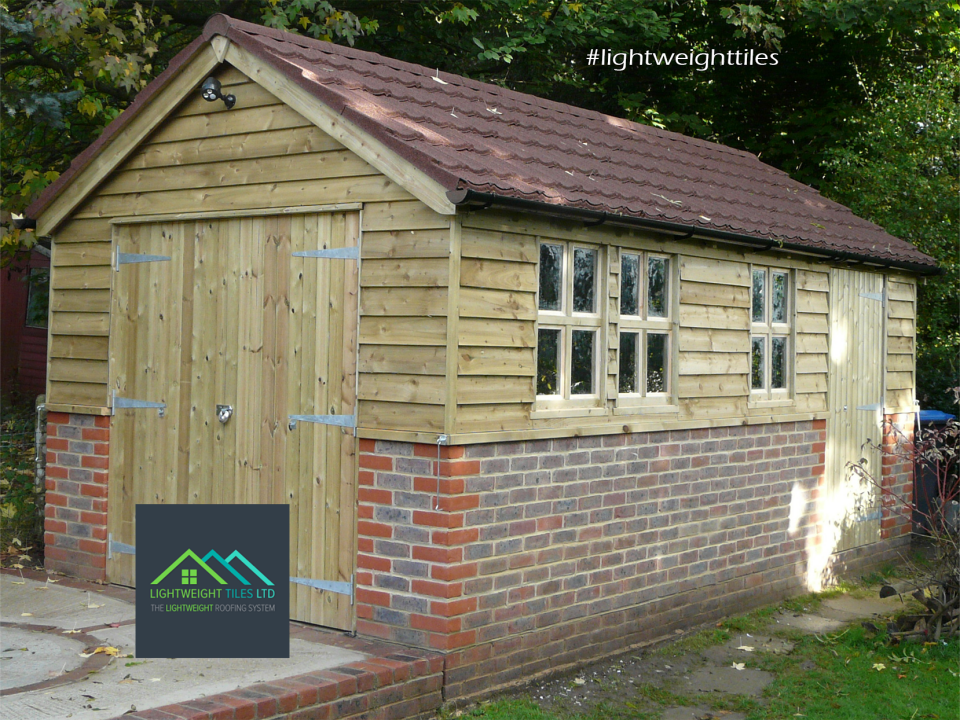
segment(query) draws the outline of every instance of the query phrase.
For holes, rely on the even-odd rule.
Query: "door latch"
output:
[[[226,424],[231,417],[234,411],[233,406],[226,404],[218,404],[216,407],[218,420],[223,424]]]

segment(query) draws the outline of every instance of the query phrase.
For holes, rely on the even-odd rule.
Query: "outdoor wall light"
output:
[[[221,84],[216,78],[211,76],[204,81],[201,87],[202,93],[202,97],[209,102],[213,102],[220,98],[225,104],[227,109],[231,109],[236,103],[236,97],[231,94],[224,96],[221,91]]]

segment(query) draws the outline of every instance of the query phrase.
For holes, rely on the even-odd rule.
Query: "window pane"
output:
[[[668,281],[667,277],[668,261],[663,258],[649,258],[648,265],[648,317],[667,317],[667,289]]]
[[[753,338],[752,343],[752,361],[751,384],[751,389],[764,389],[765,385],[764,380],[764,360],[765,338]]]
[[[753,322],[765,322],[764,304],[766,272],[762,270],[753,270],[752,297],[752,318]]]
[[[563,247],[558,245],[540,244],[539,309],[544,310],[560,311],[562,299],[562,265]]]
[[[639,256],[630,254],[623,254],[621,265],[621,305],[620,309],[621,315],[635,316],[639,315]]]
[[[668,388],[667,375],[667,362],[668,338],[667,334],[647,333],[647,372],[646,387],[647,393],[666,393]]]
[[[786,387],[786,343],[787,339],[784,337],[773,337],[771,351],[771,389],[782,389]]]
[[[595,304],[595,290],[597,251],[583,248],[575,248],[574,255],[574,283],[573,306],[574,312],[593,313]]]
[[[638,345],[639,337],[638,333],[620,333],[619,392],[625,394],[638,393]]]
[[[26,317],[25,324],[30,327],[47,328],[49,297],[49,270],[45,268],[34,268],[29,271],[28,280],[29,285]]]
[[[557,329],[540,329],[538,333],[538,358],[537,391],[538,395],[560,395],[559,374],[559,356],[561,331]]]
[[[594,360],[594,345],[595,331],[574,330],[572,337],[572,352],[571,395],[593,394]]]
[[[787,276],[783,273],[773,273],[772,304],[772,322],[778,323],[782,323],[786,322],[787,312]]]

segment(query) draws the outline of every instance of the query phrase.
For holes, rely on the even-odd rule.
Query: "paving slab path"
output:
[[[660,715],[660,720],[744,720],[745,714],[731,711],[712,710],[702,705],[704,697],[733,698],[740,696],[762,698],[764,689],[776,679],[774,674],[756,668],[757,660],[767,654],[788,655],[796,645],[786,637],[777,637],[785,631],[812,634],[831,633],[856,620],[875,620],[881,616],[889,616],[903,607],[900,598],[893,597],[882,600],[843,595],[821,601],[816,607],[797,612],[783,609],[775,614],[761,633],[733,633],[726,643],[675,656],[643,650],[585,668],[574,677],[569,675],[532,684],[519,694],[532,699],[547,710],[588,713],[608,702],[613,708],[626,702],[630,707]],[[643,685],[684,697],[701,698],[697,705],[663,707],[648,699],[649,692],[637,691]]]
[[[73,720],[103,720],[135,709],[145,709],[199,698],[260,683],[340,666],[365,659],[368,655],[332,645],[291,638],[289,659],[138,659],[135,654],[135,611],[132,602],[112,596],[106,588],[87,590],[2,573],[0,577],[0,594],[3,600],[0,616],[0,674],[3,680],[0,701],[0,716],[7,720],[38,720],[69,717]],[[83,659],[80,652],[98,647],[114,648],[119,657],[112,658],[102,653]]]

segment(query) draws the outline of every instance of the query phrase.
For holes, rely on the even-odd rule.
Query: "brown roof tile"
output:
[[[512,199],[678,225],[706,232],[719,232],[828,253],[879,261],[923,271],[936,271],[935,261],[912,246],[745,152],[380,56],[216,15],[204,26],[204,40],[220,34],[269,63],[323,102],[383,142],[450,191],[468,191]],[[102,145],[101,138],[27,210],[33,218]],[[163,75],[146,88],[126,115],[137,111],[165,80]],[[112,135],[125,125],[123,114],[104,134]],[[171,65],[180,65],[188,58],[185,50]]]

